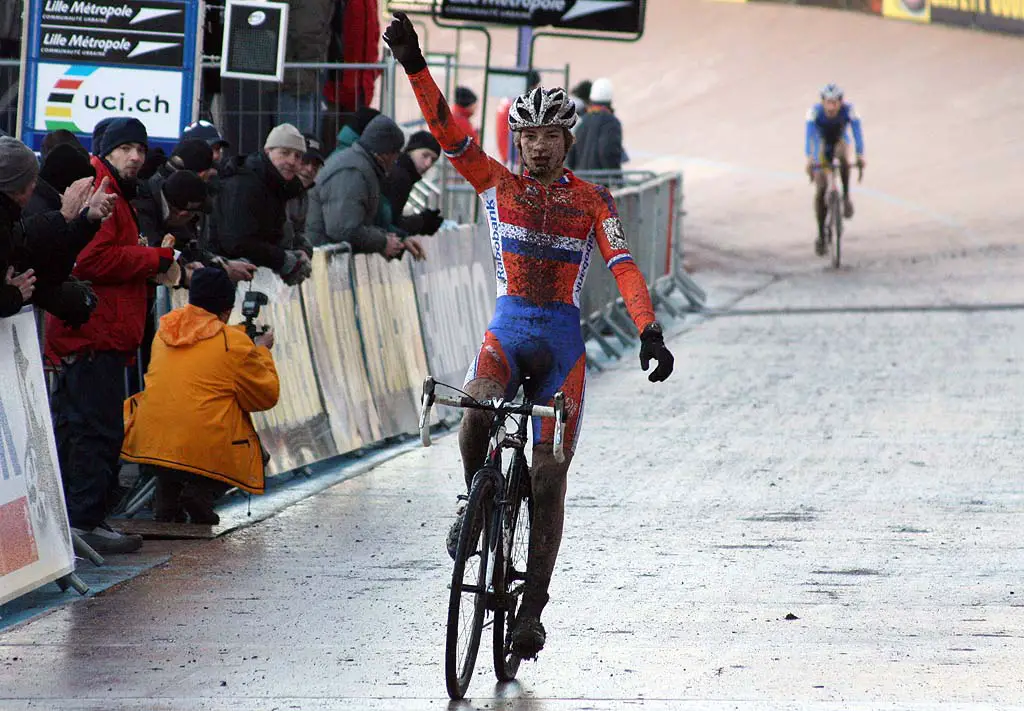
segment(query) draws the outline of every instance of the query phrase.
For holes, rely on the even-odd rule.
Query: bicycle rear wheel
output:
[[[446,635],[445,666],[446,685],[450,698],[456,700],[464,698],[473,674],[482,633],[487,604],[488,563],[491,545],[492,527],[490,522],[495,492],[494,476],[486,471],[476,474],[463,517],[451,582]]]
[[[838,191],[834,190],[830,195],[829,204],[832,237],[830,241],[829,248],[832,266],[837,269],[841,267],[841,247],[842,225],[843,218],[841,198]]]
[[[531,517],[531,500],[529,496],[529,472],[523,454],[517,454],[511,460],[507,480],[506,500],[495,547],[494,574],[494,591],[498,597],[493,626],[493,653],[495,674],[500,683],[514,680],[522,659],[511,651],[511,635],[526,577]]]

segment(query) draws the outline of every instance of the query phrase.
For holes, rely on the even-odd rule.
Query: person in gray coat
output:
[[[314,246],[348,243],[354,253],[378,253],[390,259],[399,258],[407,250],[417,259],[423,259],[422,247],[412,238],[401,239],[380,225],[379,214],[383,182],[387,167],[394,164],[406,140],[401,129],[390,117],[380,115],[372,120],[352,147],[330,156],[319,174],[315,185],[310,191],[306,227],[307,235]]]

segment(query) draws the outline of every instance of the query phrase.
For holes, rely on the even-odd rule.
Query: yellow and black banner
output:
[[[883,0],[882,7],[882,11],[883,17],[927,23],[931,21],[931,16],[929,0]]]
[[[1024,0],[930,0],[932,18],[933,22],[963,26],[971,26],[985,30],[1017,34],[1024,34]]]

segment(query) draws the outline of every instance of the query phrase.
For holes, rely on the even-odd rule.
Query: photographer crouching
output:
[[[155,520],[182,522],[216,525],[220,519],[213,509],[214,501],[232,486],[257,494],[263,494],[265,476],[263,450],[249,413],[271,409],[279,399],[279,380],[270,351],[274,343],[273,330],[255,331],[251,339],[244,326],[227,326],[235,303],[236,287],[225,271],[214,266],[193,271],[189,292],[189,304],[162,316],[153,346],[144,390],[126,401],[123,459],[141,464],[141,473],[156,475],[157,485],[153,507]]]

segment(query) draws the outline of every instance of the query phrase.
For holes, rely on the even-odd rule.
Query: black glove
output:
[[[87,322],[98,304],[98,298],[92,288],[90,282],[71,279],[60,285],[54,314],[72,328],[79,328]]]
[[[383,35],[384,42],[389,46],[396,59],[403,67],[408,74],[414,74],[426,68],[426,62],[419,45],[417,34],[411,22],[406,14],[402,12],[396,12],[392,21],[386,29]]]
[[[674,359],[670,351],[666,348],[661,327],[656,323],[646,327],[641,335],[641,341],[640,360],[642,369],[646,372],[652,359],[657,361],[658,365],[648,378],[650,382],[661,382],[667,379],[673,371]]]
[[[420,216],[422,223],[421,232],[425,235],[433,235],[437,232],[444,221],[440,211],[435,209],[429,209],[421,212]]]

